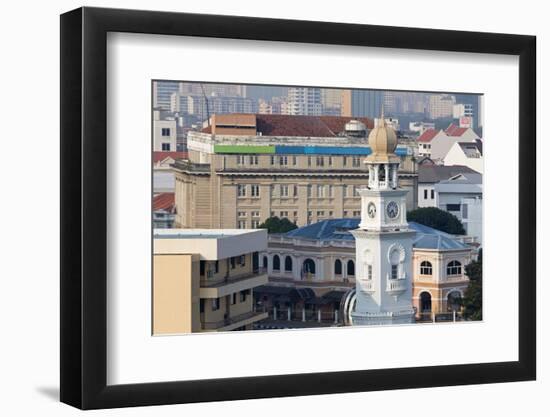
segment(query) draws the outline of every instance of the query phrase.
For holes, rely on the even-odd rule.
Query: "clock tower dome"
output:
[[[397,136],[392,127],[386,124],[382,108],[381,116],[368,136],[368,141],[372,152],[365,160],[369,174],[368,186],[358,190],[361,197],[361,221],[358,229],[351,232],[356,240],[356,300],[351,312],[351,320],[354,325],[364,325],[410,323],[414,321],[414,312],[412,306],[412,280],[411,271],[412,243],[415,232],[409,229],[406,217],[406,196],[408,191],[398,188],[398,171],[400,159],[394,152],[397,145]]]

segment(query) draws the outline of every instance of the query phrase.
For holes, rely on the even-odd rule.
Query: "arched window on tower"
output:
[[[431,276],[432,274],[432,265],[431,263],[427,261],[423,261],[420,265],[420,274],[422,275],[426,275]]]
[[[274,255],[273,260],[273,270],[276,271],[280,271],[280,257],[278,255]]]
[[[384,182],[386,179],[386,167],[384,164],[380,164],[379,173],[379,179],[378,177],[379,182]]]
[[[389,259],[391,268],[389,279],[402,279],[406,277],[406,273],[404,270],[404,263],[406,256],[406,254],[404,249],[400,244],[396,244],[391,247]]]
[[[337,259],[334,264],[334,274],[337,275],[341,275],[342,273],[342,264],[341,260]]]
[[[461,275],[462,273],[462,265],[459,261],[453,260],[447,264],[447,268],[446,269],[447,275]]]

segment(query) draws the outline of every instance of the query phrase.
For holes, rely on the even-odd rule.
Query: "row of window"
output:
[[[255,217],[260,217],[260,212],[258,211],[251,211],[250,214],[250,216],[254,218]],[[238,214],[238,218],[247,217],[247,212],[243,211],[239,211]]]
[[[291,256],[287,255],[284,259],[284,272],[293,272],[293,260]],[[279,255],[274,255],[272,261],[272,270],[277,272],[281,270],[281,259]],[[315,273],[314,263],[312,264],[309,262],[313,262],[311,259],[307,259],[304,263],[302,270],[311,273]],[[343,264],[341,260],[337,259],[334,265],[334,275],[342,275],[343,271]],[[353,260],[348,260],[346,265],[347,267],[347,276],[355,276],[355,264]],[[264,256],[263,265],[267,270],[268,258]]]
[[[447,264],[446,271],[448,276],[462,275],[462,265],[459,261],[453,260]],[[433,269],[431,262],[423,261],[420,265],[420,275],[432,275]],[[293,261],[292,257],[287,255],[284,259],[284,272],[293,272]],[[272,262],[272,271],[281,271],[281,259],[278,255],[274,255]],[[343,264],[341,260],[337,259],[334,264],[334,275],[342,275],[343,271]],[[351,276],[355,276],[355,264],[353,260],[347,260],[347,275]],[[392,264],[390,275],[391,279],[398,279],[399,275],[399,264]],[[370,280],[373,278],[373,270],[371,264],[366,264],[366,278]],[[263,264],[264,268],[267,268],[268,257],[263,257]]]
[[[238,220],[237,223],[237,228],[240,229],[247,229],[248,223],[246,220]],[[260,220],[256,220],[254,219],[250,221],[250,228],[255,229],[259,228],[260,224],[261,224]]]
[[[270,164],[273,165],[289,166],[288,165],[294,166],[298,165],[297,156],[293,155],[292,156],[284,155],[279,156],[271,155],[270,158]],[[333,166],[333,157],[331,156],[323,157],[325,156],[307,156],[307,164],[309,167],[314,166],[320,167],[329,166],[329,167]],[[259,165],[259,155],[236,155],[237,165]],[[348,161],[351,160],[351,167],[361,167],[361,157],[357,156],[350,157],[344,156],[342,160],[344,166],[348,166]],[[168,136],[170,134],[164,135],[164,128],[163,130],[163,136]]]
[[[462,275],[462,265],[459,261],[453,260],[447,264],[446,269],[446,274],[449,276],[458,275]],[[420,275],[426,275],[431,276],[433,272],[432,264],[428,261],[423,261],[420,265]]]
[[[282,198],[293,197],[298,197],[298,186],[293,184],[281,184],[277,185],[270,185],[271,198],[278,196]],[[307,196],[311,198],[313,195],[313,191],[315,188],[315,197],[320,198],[334,198],[334,188],[332,185],[318,184],[314,186],[312,185],[307,185]],[[238,197],[246,197],[249,195],[252,197],[259,197],[260,193],[259,184],[237,184],[237,193]],[[343,185],[343,197],[359,197],[360,186],[356,185]]]
[[[355,275],[355,265],[354,261],[348,259],[347,264],[347,273],[350,277]],[[342,269],[343,265],[341,260],[337,259],[335,262],[334,267],[334,274],[337,275],[342,275]]]

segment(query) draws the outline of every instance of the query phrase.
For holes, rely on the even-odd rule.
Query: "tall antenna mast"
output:
[[[205,99],[207,115],[207,121],[209,127],[210,125],[210,120],[209,103],[208,98],[205,92],[203,84],[201,83],[200,85],[202,93]]]

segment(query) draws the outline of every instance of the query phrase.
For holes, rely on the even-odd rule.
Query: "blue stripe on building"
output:
[[[275,145],[275,154],[292,154],[299,155],[297,154],[326,155],[361,155],[365,156],[371,154],[371,148],[366,146],[362,147],[348,147],[326,146],[291,146]],[[399,156],[403,156],[407,155],[407,149],[398,147],[395,151],[395,154]]]

